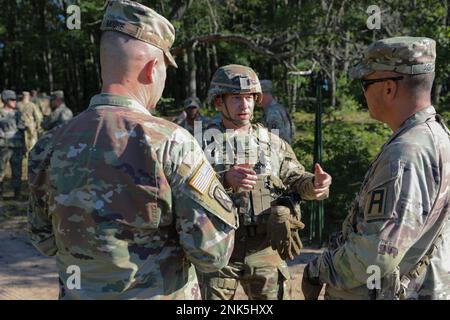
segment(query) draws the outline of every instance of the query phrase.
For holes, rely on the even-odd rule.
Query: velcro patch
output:
[[[201,165],[197,168],[194,174],[190,180],[189,180],[188,184],[197,191],[202,194],[204,194],[208,189],[215,176],[215,173],[211,165],[205,161],[203,161]]]
[[[223,188],[219,183],[211,187],[214,188],[212,192],[213,192],[214,199],[216,199],[223,208],[230,212],[232,212],[233,207],[233,203],[231,199],[230,199],[228,195]]]
[[[365,217],[366,221],[377,219],[385,219],[389,217],[385,213],[386,200],[387,196],[387,187],[382,187],[384,188],[379,188],[372,191],[369,196],[369,200],[366,205],[365,211]]]

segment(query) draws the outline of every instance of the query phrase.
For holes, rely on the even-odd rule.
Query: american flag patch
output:
[[[215,173],[212,167],[207,162],[203,161],[203,162],[196,171],[192,178],[189,180],[188,184],[196,190],[202,194],[204,194],[207,190],[211,183],[215,175]]]

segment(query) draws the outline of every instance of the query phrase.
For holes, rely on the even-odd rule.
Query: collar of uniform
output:
[[[405,131],[412,127],[416,124],[421,122],[425,122],[431,117],[436,115],[435,107],[429,106],[412,115],[393,133],[389,139],[382,147],[376,158],[371,163],[369,171],[366,173],[366,177],[363,183],[363,187],[367,178],[371,175],[370,173],[373,167],[373,164],[377,162],[389,144]]]
[[[406,120],[404,122],[391,136],[391,137],[388,141],[384,146],[386,146],[399,135],[404,131],[413,126],[417,123],[422,122],[426,122],[429,118],[434,116],[436,115],[436,111],[434,107],[433,106],[429,106],[412,115]]]
[[[399,132],[404,128],[414,124],[418,122],[423,122],[425,121],[432,116],[436,115],[436,109],[432,106],[430,106],[423,109],[409,117],[400,127],[401,128],[397,129],[394,135],[398,132]]]
[[[115,95],[107,93],[102,93],[96,95],[91,98],[89,108],[94,108],[94,107],[107,105],[108,106],[113,106],[128,107],[136,111],[150,115],[151,115],[150,111],[148,110],[141,104],[135,100],[124,96]]]

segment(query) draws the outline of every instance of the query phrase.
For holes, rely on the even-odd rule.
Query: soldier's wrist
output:
[[[224,172],[218,174],[218,176],[219,180],[225,189],[225,190],[228,194],[231,190],[232,192],[232,188],[228,183],[226,177],[226,173],[227,175],[228,171],[224,171]]]

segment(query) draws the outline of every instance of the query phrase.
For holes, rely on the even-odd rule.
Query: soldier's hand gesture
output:
[[[256,183],[257,177],[256,173],[253,169],[243,167],[243,166],[236,165],[226,172],[225,177],[225,183],[227,187],[232,187],[234,191],[244,190],[248,191],[252,190]]]
[[[316,163],[315,165],[314,180],[314,192],[316,196],[316,199],[320,200],[325,198],[328,196],[329,192],[329,187],[331,184],[332,180],[331,176],[327,173],[321,168],[320,164]]]

